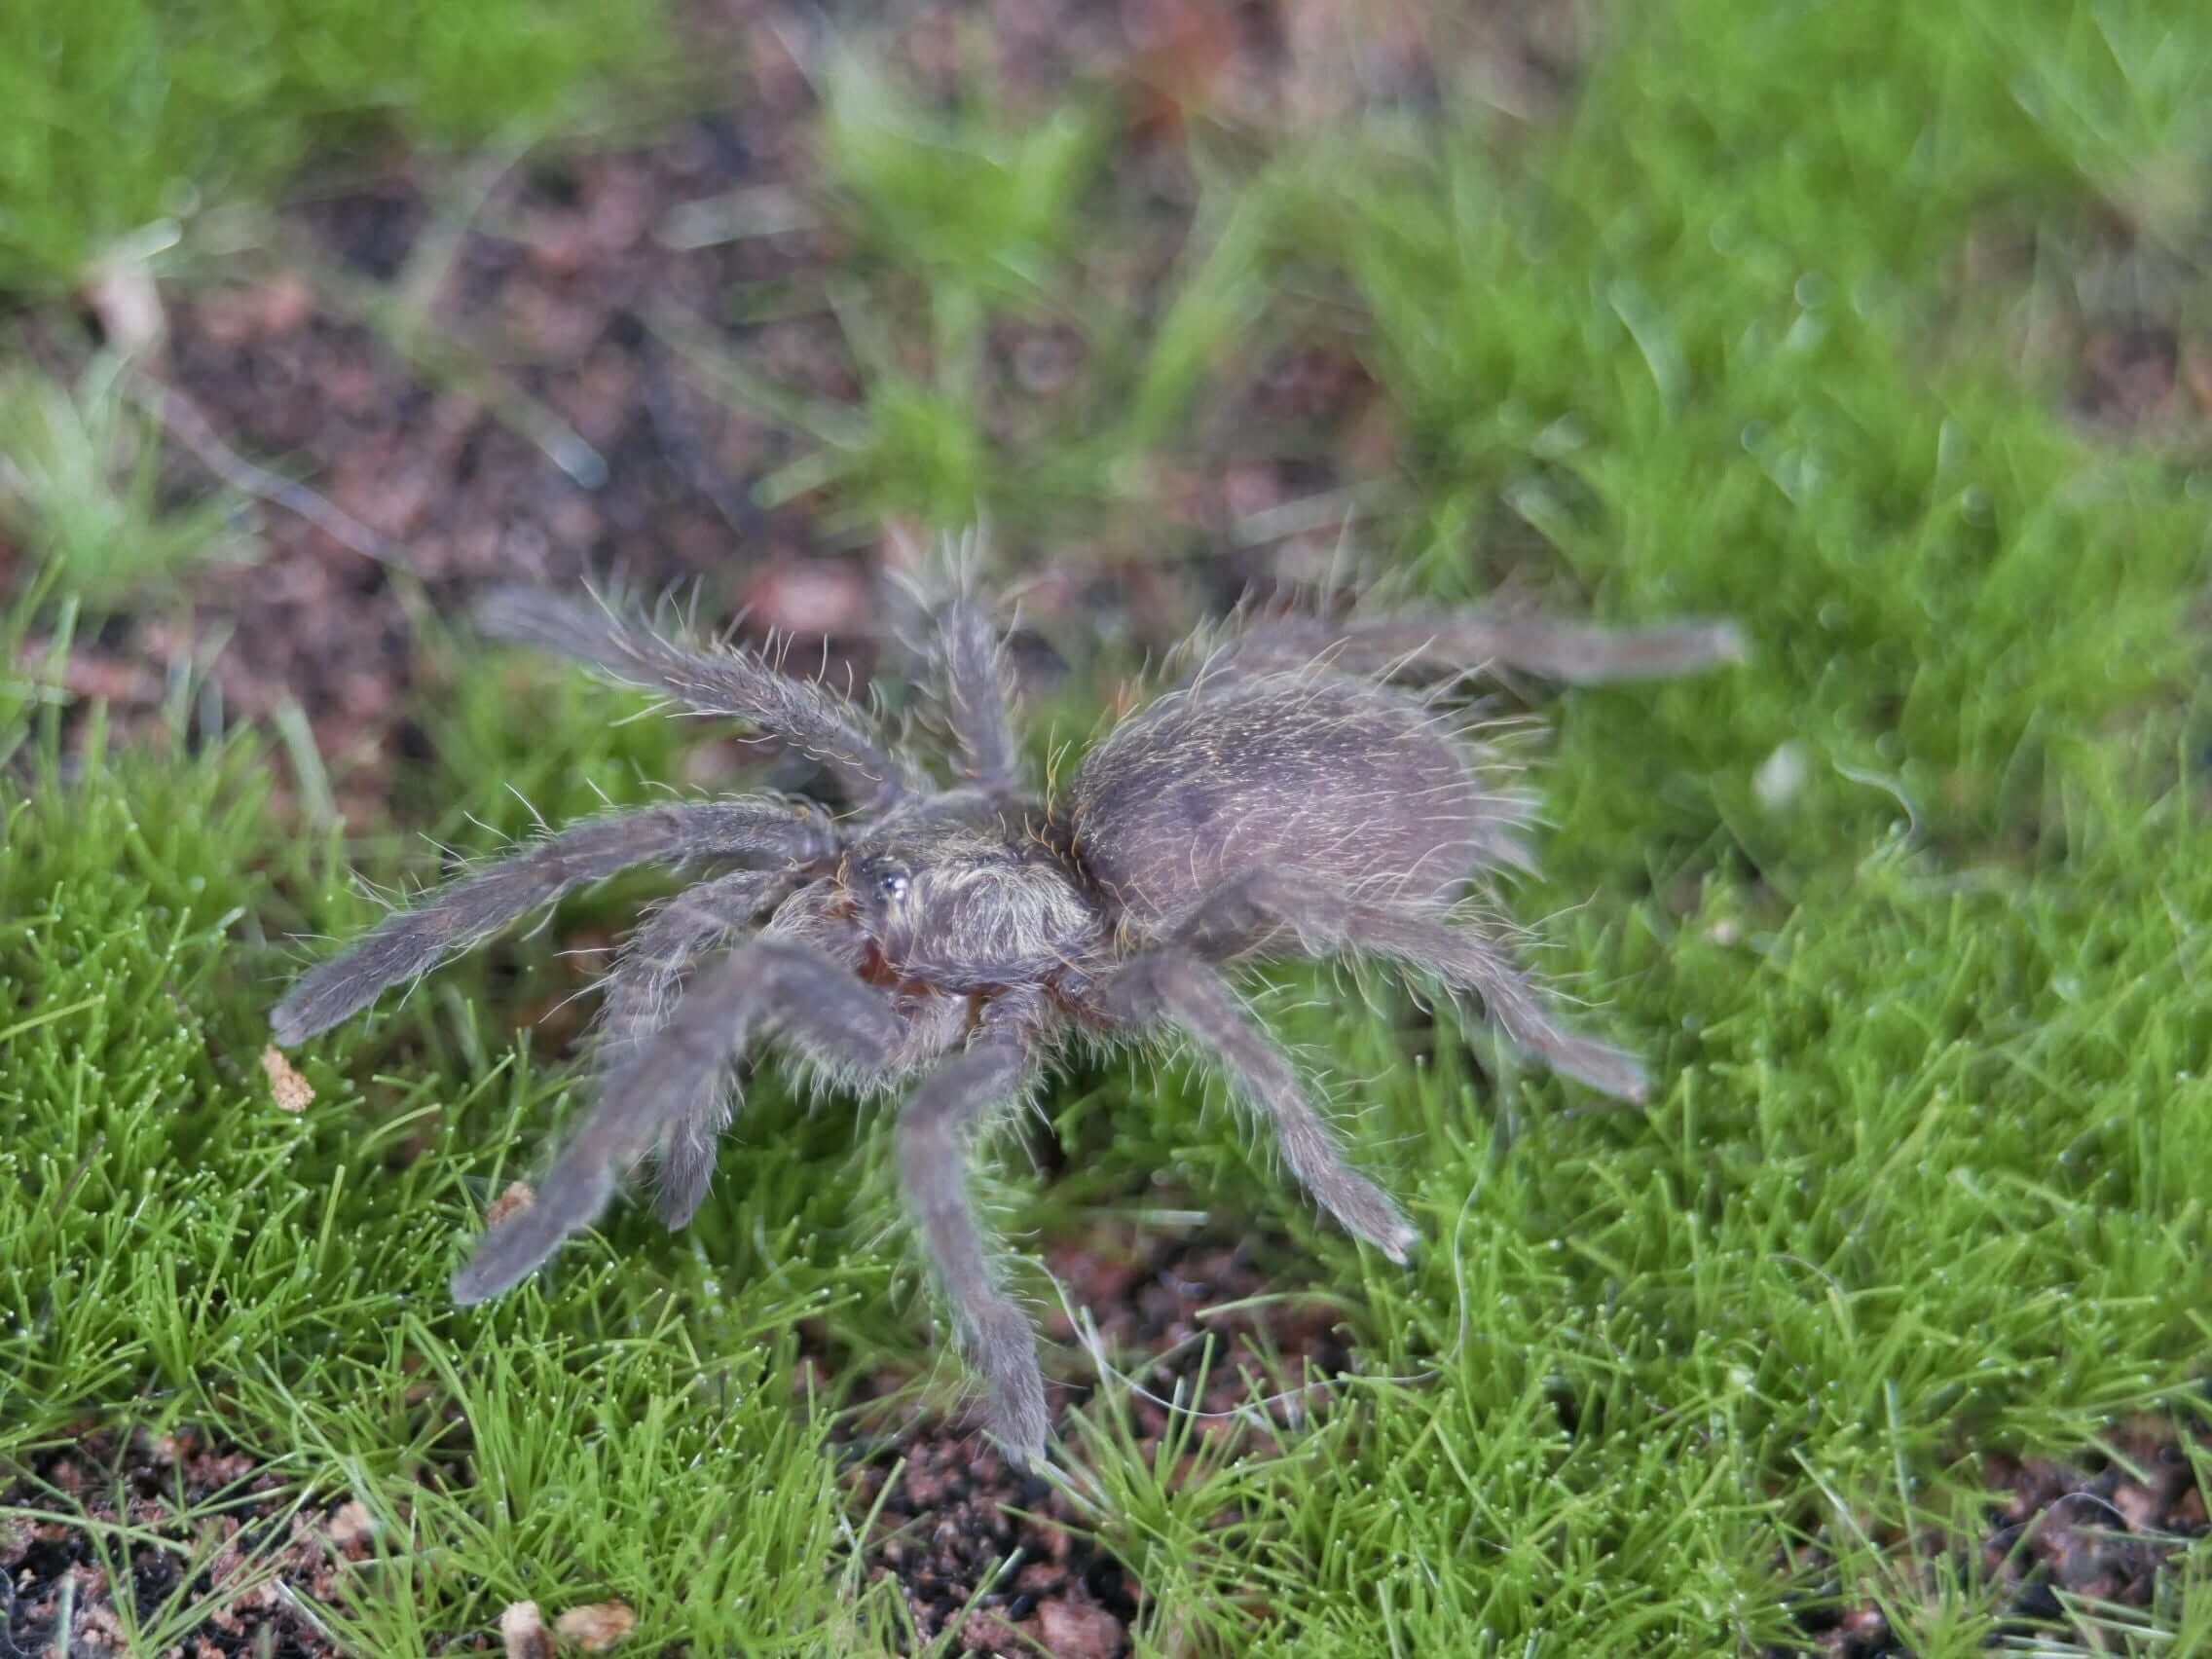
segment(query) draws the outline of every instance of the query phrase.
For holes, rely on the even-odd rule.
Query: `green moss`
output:
[[[23,0],[0,12],[0,287],[37,292],[73,286],[94,261],[117,251],[157,252],[175,239],[174,223],[203,208],[256,197],[276,186],[313,145],[391,128],[428,143],[457,143],[542,129],[568,113],[595,78],[646,63],[662,51],[659,0],[624,0],[612,7],[571,0],[401,0],[395,5],[345,0],[197,0],[184,6],[130,0],[86,6],[59,0]]]

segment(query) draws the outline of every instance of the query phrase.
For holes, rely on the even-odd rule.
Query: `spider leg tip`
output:
[[[307,1010],[300,1006],[296,998],[287,998],[271,1013],[270,1025],[273,1040],[281,1050],[297,1047],[327,1027],[327,1023],[318,1023]]]
[[[993,1423],[990,1432],[1007,1460],[1018,1470],[1026,1471],[1047,1464],[1049,1428],[1042,1409],[1033,1414],[1025,1410],[1017,1410],[1010,1418]]]
[[[504,1264],[490,1259],[489,1244],[496,1240],[498,1230],[494,1230],[479,1246],[476,1253],[468,1263],[454,1272],[449,1281],[450,1292],[457,1306],[464,1308],[480,1305],[500,1295],[527,1273],[517,1274],[505,1269]]]
[[[679,1232],[688,1227],[702,1206],[708,1192],[703,1186],[695,1191],[680,1191],[672,1189],[663,1193],[656,1208],[664,1229],[669,1232]]]
[[[1649,1104],[1653,1090],[1650,1076],[1641,1064],[1631,1059],[1626,1061],[1618,1077],[1599,1085],[1606,1092],[1613,1094],[1628,1105],[1641,1107]]]
[[[1551,1056],[1554,1070],[1633,1108],[1649,1104],[1653,1088],[1650,1075],[1641,1061],[1632,1053],[1601,1044],[1576,1043],[1570,1051]]]

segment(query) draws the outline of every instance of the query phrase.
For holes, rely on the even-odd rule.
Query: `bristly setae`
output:
[[[599,1214],[633,1162],[657,1157],[662,1218],[680,1228],[703,1201],[736,1099],[734,1063],[763,1028],[832,1085],[871,1093],[915,1081],[897,1116],[897,1165],[907,1206],[988,1397],[988,1425],[1014,1456],[1041,1456],[1050,1422],[1032,1325],[1002,1280],[967,1192],[967,1148],[980,1125],[1027,1096],[1052,1054],[1074,1036],[1137,1043],[1181,1035],[1219,1067],[1310,1195],[1349,1232],[1402,1262],[1418,1235],[1389,1196],[1359,1171],[1283,1051],[1243,1006],[1228,970],[1263,955],[1366,954],[1422,973],[1475,1001],[1513,1044],[1597,1089],[1638,1101],[1646,1080],[1631,1055],[1569,1030],[1500,935],[1456,908],[1489,870],[1529,862],[1521,836],[1533,807],[1495,750],[1400,683],[1447,687],[1493,666],[1578,683],[1686,673],[1741,658],[1740,637],[1724,623],[1617,631],[1482,613],[1251,623],[1231,633],[1187,681],[1124,720],[1093,747],[1061,801],[1043,803],[1023,776],[1002,638],[984,608],[962,593],[935,613],[933,654],[961,781],[940,783],[854,702],[737,647],[687,645],[593,603],[511,589],[492,595],[478,615],[490,636],[557,651],[691,711],[737,720],[814,758],[844,812],[761,793],[620,810],[551,835],[389,917],[355,947],[308,973],[274,1013],[276,1040],[296,1045],[575,887],[649,863],[703,871],[635,934],[608,977],[598,1049],[598,1104],[525,1208],[493,1226],[452,1287],[465,1305],[508,1290]]]

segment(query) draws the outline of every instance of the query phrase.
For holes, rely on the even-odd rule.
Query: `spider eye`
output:
[[[878,876],[875,883],[878,896],[888,902],[903,898],[908,890],[909,878],[903,871],[888,870]]]

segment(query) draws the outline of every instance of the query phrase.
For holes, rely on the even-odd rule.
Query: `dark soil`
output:
[[[1983,1462],[1989,1493],[1978,1541],[1967,1534],[1895,1539],[1891,1556],[1899,1594],[1909,1600],[1916,1583],[1945,1567],[1958,1582],[1982,1585],[2005,1620],[2004,1636],[2024,1641],[2069,1629],[2061,1597],[2134,1609],[2149,1608],[2159,1594],[2161,1573],[2180,1552],[2211,1532],[2205,1493],[2195,1478],[2184,1433],[2170,1420],[2144,1419],[2130,1422],[2114,1438],[2114,1455],[2071,1462],[1991,1454]],[[1831,1580],[1801,1619],[1806,1644],[1771,1650],[1773,1655],[1823,1655],[1842,1659],[1910,1659],[1913,1650],[1871,1600],[1856,1600]],[[1832,1571],[1824,1555],[1811,1550],[1789,1564],[1796,1574],[1816,1585]],[[2212,1446],[2212,1431],[2194,1434],[2199,1451]]]
[[[2063,407],[2087,434],[2199,457],[2212,441],[2212,332],[2203,304],[2205,271],[2212,252],[2198,233],[2181,237],[2154,230],[2110,207],[2055,227],[1993,219],[1968,238],[1962,257],[1962,303],[1976,314],[1986,313],[1993,298],[2013,313],[2010,346],[2023,370],[2056,389]]]
[[[164,377],[191,412],[171,424],[169,460],[179,493],[212,485],[202,431],[240,458],[303,483],[362,531],[351,547],[276,500],[254,503],[265,555],[249,566],[205,566],[79,641],[71,685],[108,697],[119,729],[152,732],[171,671],[206,660],[231,718],[262,720],[295,702],[306,714],[349,822],[386,817],[394,768],[423,748],[415,723],[424,618],[461,616],[490,583],[616,581],[634,590],[692,592],[700,616],[795,636],[794,660],[867,675],[886,628],[875,578],[897,536],[859,546],[825,536],[815,498],[762,509],[754,488],[809,441],[715,394],[646,319],[693,318],[764,379],[817,399],[857,397],[857,374],[826,305],[752,327],[729,323],[735,297],[780,284],[802,301],[856,256],[833,228],[795,230],[699,247],[666,234],[682,209],[734,191],[774,187],[811,201],[813,87],[790,54],[791,18],[760,0],[730,0],[696,18],[701,61],[726,61],[741,97],[637,147],[537,152],[497,174],[409,153],[361,158],[280,211],[265,250],[216,286],[165,288]],[[1051,568],[1025,595],[1026,615],[1079,657],[1105,631],[1136,657],[1178,637],[1199,613],[1325,561],[1340,523],[1236,549],[1232,525],[1388,464],[1387,414],[1346,342],[1318,317],[1238,346],[1201,436],[1160,461],[1124,510],[1089,515],[1063,543],[1013,550],[1013,563]],[[957,88],[956,24],[987,11],[1005,96],[1016,107],[1078,81],[1117,97],[1128,120],[1105,194],[1128,221],[1115,233],[1108,288],[1140,312],[1179,254],[1197,193],[1181,142],[1185,121],[1278,122],[1324,93],[1291,8],[1165,0],[1109,8],[1074,0],[971,2],[917,9],[894,44],[925,94]],[[1016,455],[1024,422],[1069,405],[1086,372],[1081,339],[1063,325],[1008,320],[993,333],[992,425]],[[1409,9],[1339,100],[1411,95],[1405,58],[1421,41]],[[85,331],[49,320],[31,331],[39,354],[63,375],[90,346]],[[533,441],[516,397],[548,411],[584,448]],[[1552,24],[1524,36],[1555,57],[1573,32]],[[0,539],[0,590],[25,574]],[[1501,20],[1463,46],[1497,46]]]
[[[1064,1495],[1042,1479],[1018,1473],[973,1429],[936,1419],[894,1426],[898,1410],[862,1407],[850,1421],[852,1509],[864,1516],[882,1498],[876,1529],[867,1543],[870,1576],[898,1579],[921,1635],[934,1639],[959,1621],[961,1650],[995,1655],[1032,1655],[1040,1648],[1059,1659],[1111,1659],[1129,1651],[1126,1630],[1145,1604],[1145,1588],[1094,1538]],[[1135,1387],[1100,1394],[1088,1382],[1061,1395],[1063,1437],[1076,1411],[1125,1413],[1122,1427],[1149,1459],[1172,1425],[1164,1403],[1183,1389],[1200,1416],[1190,1427],[1198,1440],[1233,1439],[1242,1450],[1263,1451],[1271,1432],[1327,1409],[1332,1381],[1351,1369],[1352,1359],[1333,1315],[1319,1301],[1272,1303],[1214,1319],[1207,1310],[1264,1293],[1272,1282],[1248,1245],[1163,1239],[1129,1241],[1101,1237],[1048,1249],[1049,1264],[1074,1305],[1091,1315],[1106,1354]],[[1046,1321],[1046,1336],[1066,1351],[1077,1335],[1060,1313]],[[903,1402],[902,1379],[885,1378],[875,1387]],[[896,1467],[898,1483],[881,1497]]]
[[[427,385],[378,331],[320,302],[308,273],[280,268],[253,287],[187,297],[173,307],[172,378],[232,446],[255,457],[283,457],[338,508],[390,543],[395,564],[366,558],[280,509],[262,514],[269,555],[254,568],[209,571],[194,578],[195,632],[228,629],[232,642],[213,666],[231,710],[263,719],[293,698],[305,709],[350,816],[381,817],[393,764],[404,756],[418,657],[416,604],[458,620],[483,586],[518,580],[564,586],[613,579],[649,593],[696,582],[702,613],[719,618],[753,603],[763,626],[801,624],[813,636],[867,633],[866,586],[836,581],[847,560],[815,554],[802,514],[765,515],[749,504],[750,484],[790,454],[790,440],[707,395],[640,322],[647,309],[713,312],[732,284],[788,276],[817,250],[773,240],[675,252],[651,233],[675,204],[789,171],[790,135],[769,96],[738,116],[703,118],[649,150],[573,156],[517,167],[497,189],[478,229],[466,233],[429,306],[428,323],[555,413],[606,469],[573,476],[465,384]],[[376,186],[306,205],[296,215],[297,245],[359,277],[406,268],[444,182],[403,159]],[[172,658],[190,640],[151,622],[101,644],[133,660]],[[824,347],[796,328],[785,340],[788,370],[828,379]],[[812,609],[795,617],[764,576],[794,567]]]
[[[155,1651],[196,1659],[246,1654],[255,1659],[334,1659],[340,1652],[300,1609],[298,1597],[333,1601],[342,1561],[364,1559],[372,1536],[368,1517],[357,1503],[300,1509],[283,1484],[247,1454],[208,1443],[188,1432],[159,1439],[135,1435],[126,1448],[97,1435],[39,1456],[18,1478],[0,1484],[0,1506],[143,1530],[180,1547],[113,1542],[96,1549],[92,1530],[62,1520],[0,1519],[0,1659],[26,1659],[60,1652],[89,1659],[109,1655],[152,1659]],[[132,1631],[159,1632],[164,1608],[173,1611],[213,1597],[223,1604],[179,1645],[151,1649],[132,1645]],[[128,1623],[117,1607],[125,1599],[136,1620]]]

